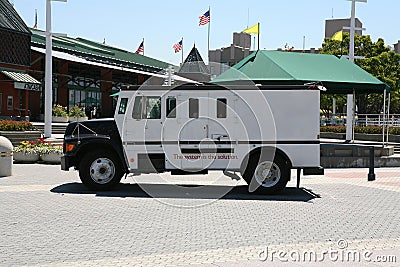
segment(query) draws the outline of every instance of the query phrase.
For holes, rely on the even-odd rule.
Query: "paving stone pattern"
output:
[[[249,265],[271,266],[266,262],[259,262],[258,255],[260,249],[267,247],[278,249],[302,249],[311,247],[321,249],[333,246],[342,239],[358,249],[382,249],[397,253],[400,249],[400,216],[399,208],[400,198],[399,181],[400,171],[386,169],[391,175],[383,175],[379,183],[368,183],[365,174],[368,170],[332,170],[324,177],[306,177],[302,183],[303,189],[295,189],[293,179],[289,188],[277,196],[250,196],[241,184],[220,200],[206,202],[199,197],[176,198],[169,196],[164,199],[153,199],[136,185],[122,185],[116,191],[97,193],[88,191],[80,184],[76,171],[62,172],[59,166],[33,164],[29,165],[14,165],[14,176],[0,179],[0,266],[171,266],[184,265],[221,266],[238,266]],[[151,175],[140,178],[152,180]],[[129,178],[123,182],[132,182],[134,178]],[[356,178],[347,178],[351,172]],[[233,182],[227,177],[227,185]],[[399,256],[396,264],[400,264]],[[400,266],[390,264],[385,266]]]

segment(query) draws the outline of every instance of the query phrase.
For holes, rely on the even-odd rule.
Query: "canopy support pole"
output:
[[[355,118],[356,104],[355,93],[355,89],[353,89],[353,95],[352,112],[352,140],[355,140],[355,132],[354,128],[355,124]]]
[[[388,146],[389,140],[389,128],[390,124],[389,126],[390,116],[390,104],[391,98],[391,94],[389,91],[388,96],[387,112],[387,117],[388,123],[386,131],[387,131],[386,140]]]
[[[384,90],[384,94],[383,109],[382,116],[383,114],[382,123],[383,123],[382,130],[382,147],[386,146],[385,145],[385,124],[386,108],[386,90]]]
[[[353,120],[353,116],[354,112],[353,111],[354,107],[353,105],[354,95],[352,94],[348,94],[347,97],[347,108],[346,115],[347,113],[346,120],[346,142],[349,142],[353,140],[353,124],[354,124]]]

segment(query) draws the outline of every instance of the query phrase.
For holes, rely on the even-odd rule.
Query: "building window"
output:
[[[13,110],[13,96],[8,96],[7,99],[7,110]]]
[[[226,118],[227,116],[227,99],[223,98],[218,98],[217,101],[217,118]]]
[[[189,118],[199,118],[199,101],[198,99],[190,98],[189,101]]]
[[[176,118],[176,98],[174,97],[168,97],[166,100],[166,117],[169,118]]]

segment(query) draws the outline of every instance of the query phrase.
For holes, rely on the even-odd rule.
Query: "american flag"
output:
[[[206,12],[201,16],[199,16],[200,22],[199,21],[199,26],[202,26],[208,24],[210,21],[210,10],[209,10]]]
[[[176,54],[178,52],[183,48],[183,40],[182,40],[177,43],[173,45],[173,48]]]
[[[145,52],[144,51],[144,41],[142,41],[137,50],[135,53],[137,54]]]

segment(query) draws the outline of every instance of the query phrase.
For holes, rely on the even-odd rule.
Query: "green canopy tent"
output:
[[[269,85],[301,85],[312,82],[321,82],[327,91],[321,93],[334,94],[376,93],[384,93],[384,111],[386,102],[386,92],[390,92],[390,87],[373,76],[344,57],[337,57],[333,55],[321,54],[298,53],[277,51],[265,51],[261,50],[253,53],[210,82],[222,85],[228,85],[249,84],[249,80],[256,84]],[[387,112],[389,115],[389,107]]]
[[[385,90],[389,91],[390,88],[385,84],[344,57],[339,58],[333,55],[300,53],[273,51],[265,51],[261,50],[253,53],[225,72],[210,82],[220,84],[236,84],[250,80],[257,84],[268,85],[300,85],[311,82],[321,82],[328,90],[324,93],[337,94],[352,94],[354,89],[356,93],[381,93]]]

